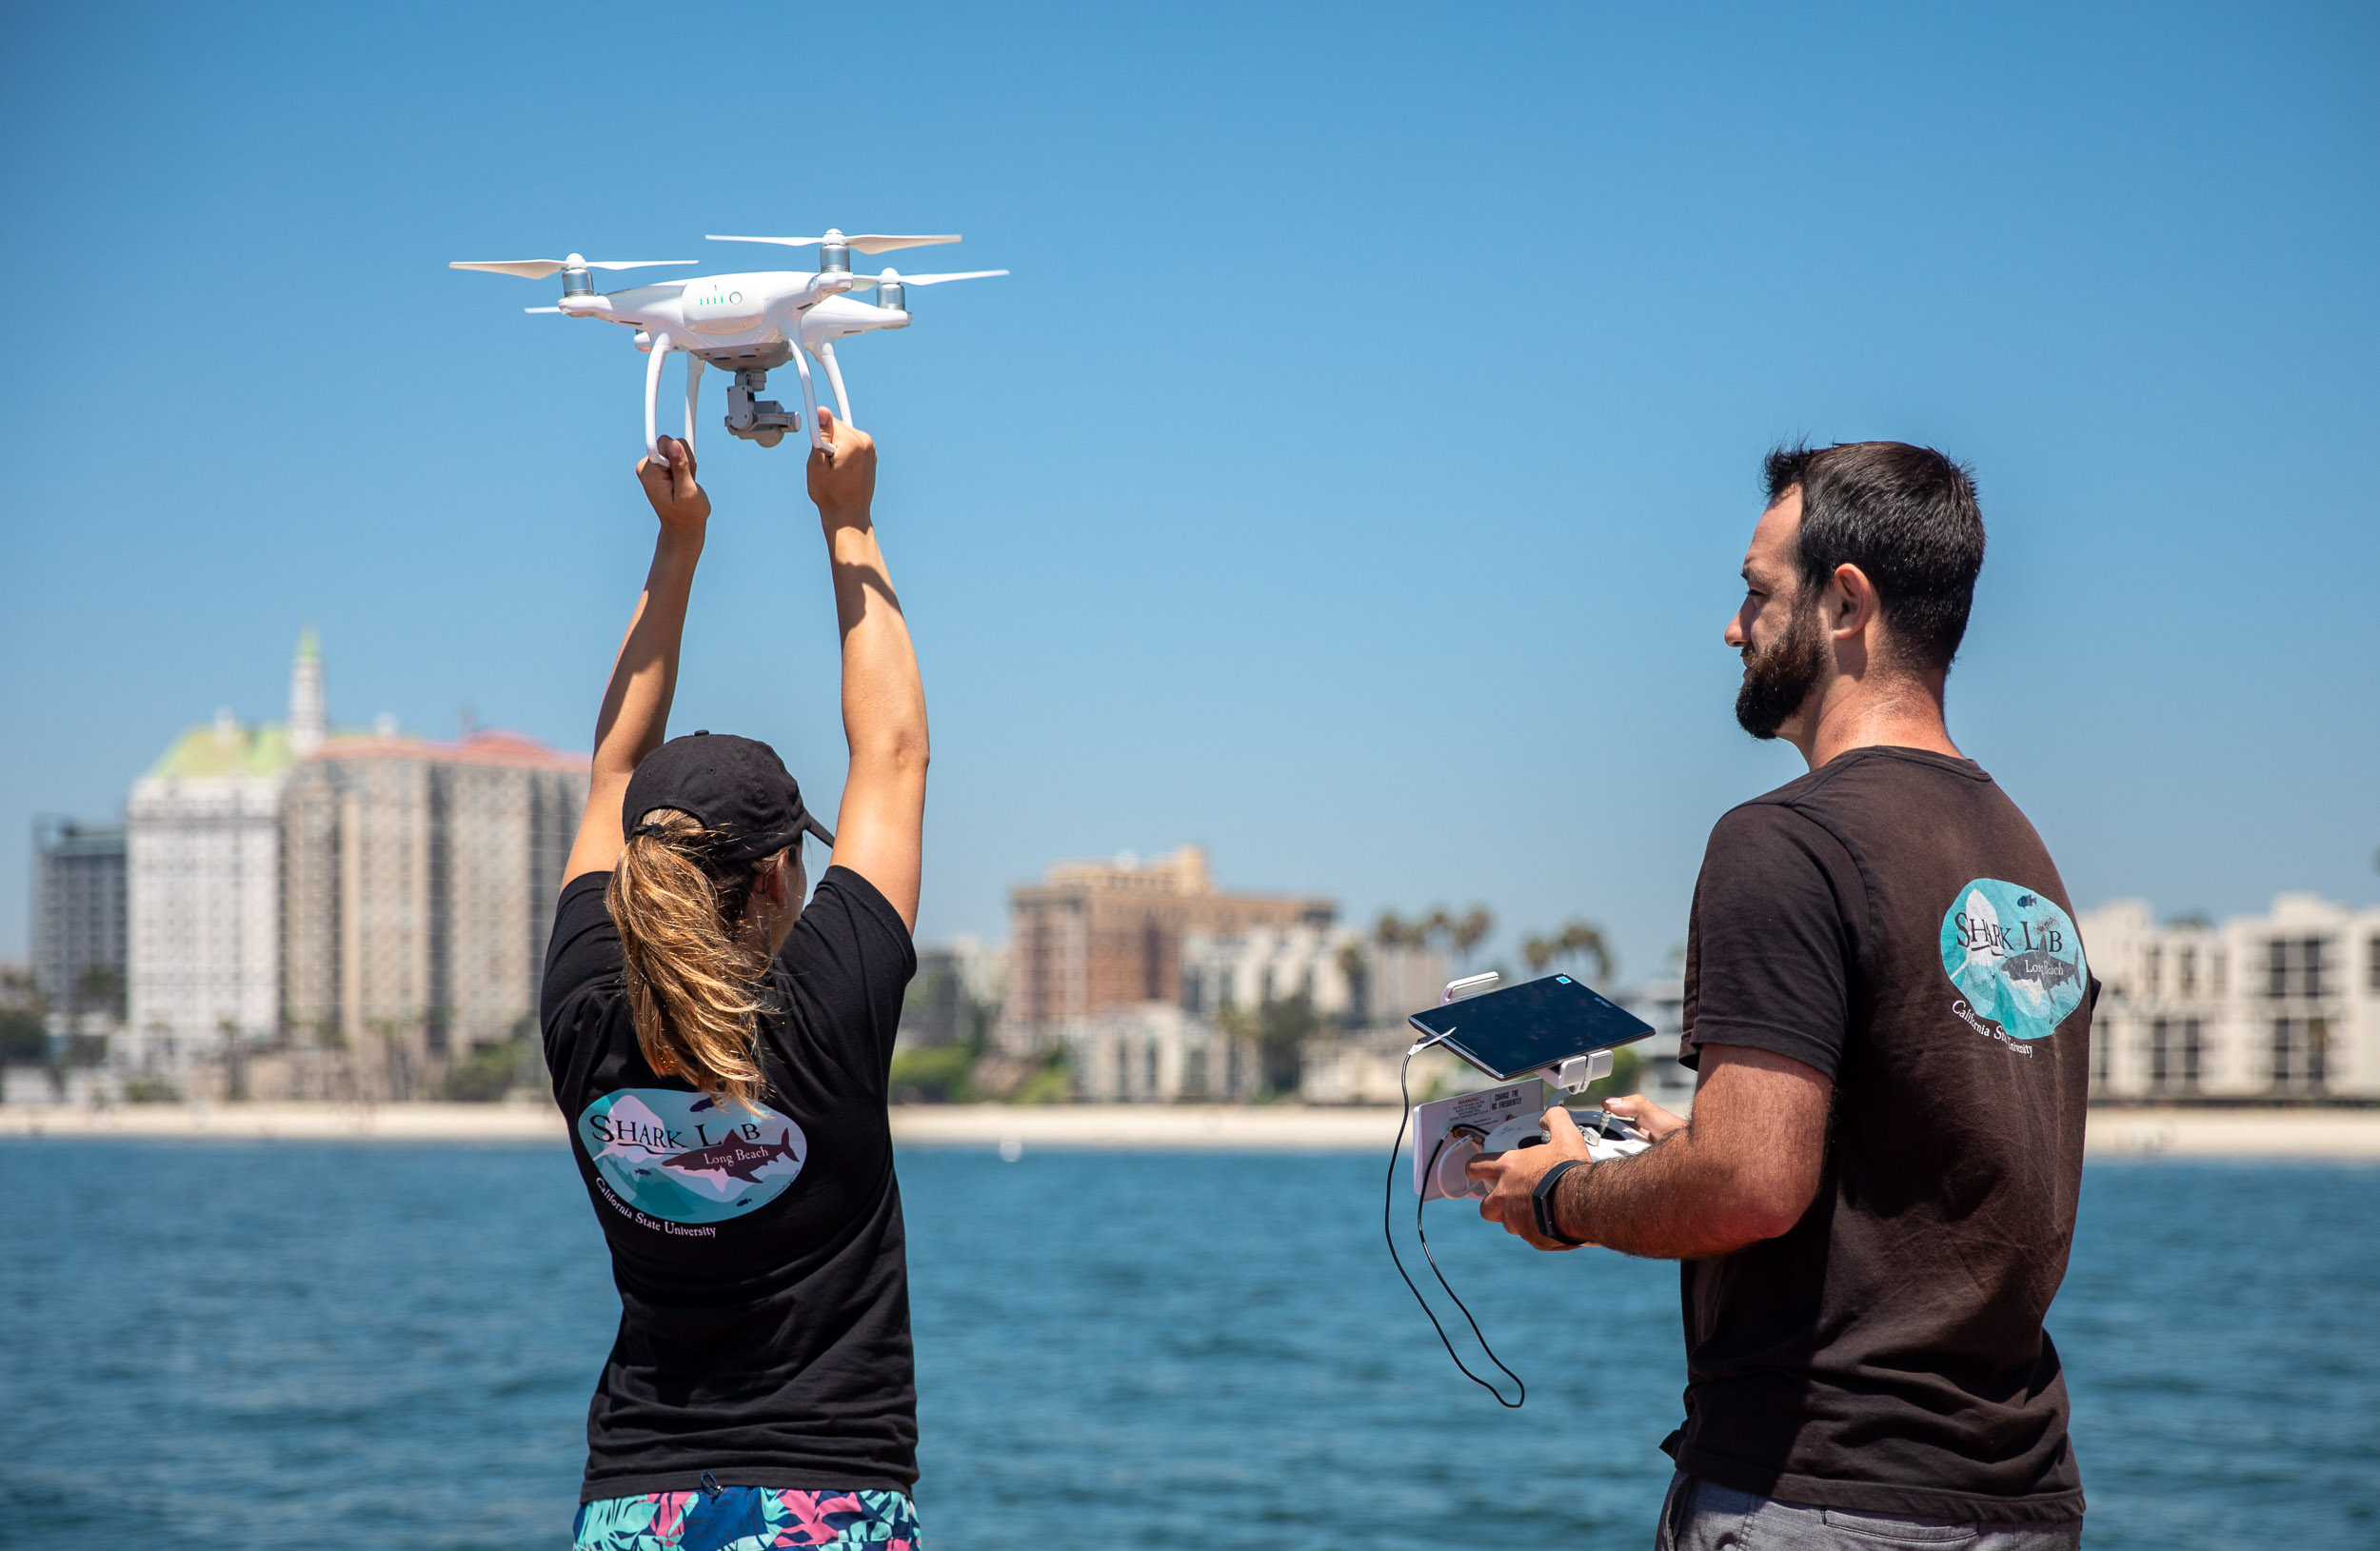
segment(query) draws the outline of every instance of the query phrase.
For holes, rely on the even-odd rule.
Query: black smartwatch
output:
[[[1567,1159],[1555,1163],[1539,1180],[1533,1191],[1532,1204],[1535,1225],[1540,1237],[1570,1245],[1585,1244],[1588,1241],[1572,1237],[1560,1231],[1555,1221],[1554,1195],[1558,1183],[1570,1169],[1585,1165],[1590,1160]]]

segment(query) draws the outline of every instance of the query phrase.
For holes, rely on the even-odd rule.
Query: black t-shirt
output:
[[[1685,1424],[1664,1444],[1689,1475],[1786,1501],[1874,1513],[1994,1521],[2072,1520],[2084,1511],[2062,1368],[2041,1322],[2065,1272],[2080,1186],[2092,1008],[2097,995],[2058,873],[2032,825],[1974,764],[1911,748],[1858,749],[1725,815],[1714,829],[1696,892],[1685,978],[1686,1061],[1704,1044],[1751,1046],[1793,1057],[1831,1076],[1835,1088],[1823,1174],[1813,1204],[1789,1233],[1681,1268],[1689,1369]]]
[[[560,897],[540,1001],[546,1058],[584,1180],[608,1243],[624,1313],[590,1406],[583,1500],[698,1488],[706,1470],[722,1484],[787,1488],[907,1490],[917,1479],[915,1397],[902,1221],[886,1111],[889,1063],[904,988],[917,964],[909,932],[878,889],[848,868],[829,867],[770,968],[759,1045],[766,1084],[758,1113],[696,1093],[681,1079],[658,1077],[642,1056],[626,1004],[619,936],[605,903],[607,873],[571,879]]]

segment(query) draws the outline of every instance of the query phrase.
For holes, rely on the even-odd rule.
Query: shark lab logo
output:
[[[1945,971],[1962,996],[1952,1010],[1979,1032],[2007,1041],[2023,1053],[2032,1053],[2021,1043],[2048,1037],[2081,1002],[2090,978],[2081,943],[2071,919],[2056,904],[2018,885],[1987,877],[1967,884],[1942,921],[1940,946]]]
[[[777,1198],[803,1170],[807,1141],[793,1121],[764,1106],[724,1105],[706,1095],[662,1089],[633,1088],[614,1091],[589,1104],[578,1120],[579,1139],[598,1173],[625,1210],[674,1223],[708,1224],[744,1215]]]

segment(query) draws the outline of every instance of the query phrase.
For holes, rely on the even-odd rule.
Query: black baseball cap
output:
[[[832,847],[835,837],[804,807],[799,787],[771,746],[759,741],[700,730],[664,744],[640,762],[627,786],[623,814],[624,829],[633,832],[654,809],[676,809],[691,815],[707,829],[727,837],[706,852],[708,859],[725,865],[752,862],[794,845],[805,831]]]

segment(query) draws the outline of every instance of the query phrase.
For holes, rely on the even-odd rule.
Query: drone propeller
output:
[[[700,260],[643,261],[588,261],[575,253],[563,260],[500,261],[456,261],[449,264],[450,268],[501,273],[530,279],[544,279],[559,271],[570,269],[624,270],[648,267],[699,264]]]
[[[902,274],[888,267],[878,277],[856,276],[851,289],[859,290],[880,286],[923,286],[954,281],[1009,275],[1011,271],[1004,269],[927,274]]]
[[[847,236],[832,229],[823,237],[787,237],[707,235],[706,240],[762,243],[797,248],[823,244],[839,245],[871,255],[906,248],[957,243],[962,239],[958,235],[900,235],[867,234]]]
[[[523,308],[525,313],[533,314],[548,313],[559,314],[563,310],[558,307],[534,307]]]

